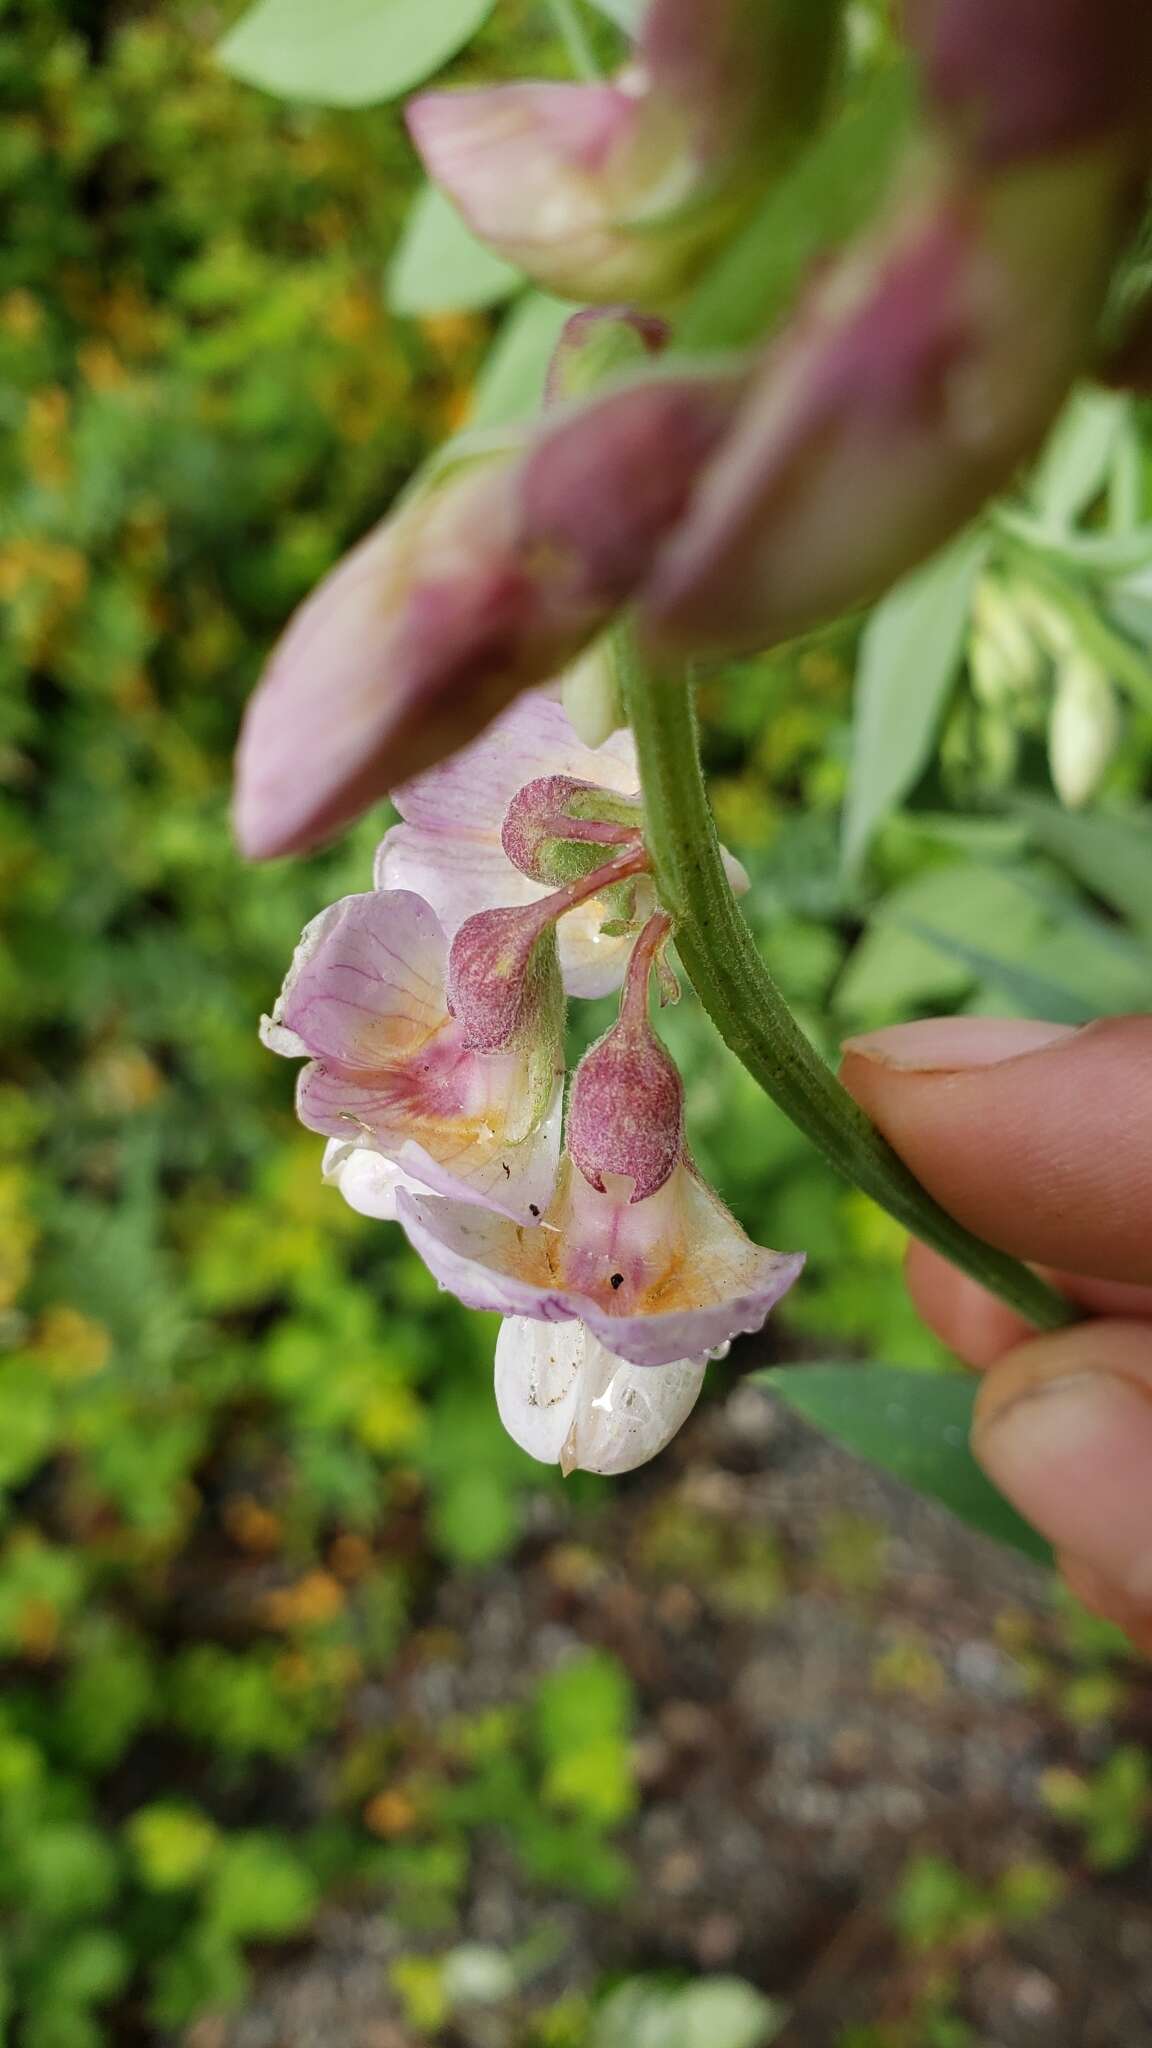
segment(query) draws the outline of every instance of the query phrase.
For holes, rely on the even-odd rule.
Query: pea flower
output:
[[[553,680],[597,638],[645,573],[659,539],[680,516],[704,452],[716,444],[732,409],[738,378],[665,375],[557,415],[544,468],[530,436],[489,438],[450,450],[316,590],[291,621],[247,707],[237,752],[234,826],[243,853],[255,860],[302,849],[332,836],[375,801],[473,738],[523,689]]]
[[[375,878],[378,889],[412,889],[432,905],[449,939],[475,914],[496,905],[519,906],[540,902],[549,892],[549,881],[538,880],[513,862],[505,848],[504,827],[509,811],[528,789],[554,778],[568,778],[610,799],[623,797],[636,806],[633,830],[640,820],[635,750],[630,732],[621,729],[595,750],[581,744],[561,704],[537,691],[522,696],[478,739],[445,762],[392,792],[403,822],[387,831],[378,851]],[[629,930],[612,927],[612,905],[595,896],[572,908],[557,927],[560,963],[567,992],[584,997],[602,996],[620,985],[630,946]],[[612,848],[609,840],[591,844],[593,864]],[[650,887],[645,884],[644,897],[650,908]]]
[[[822,97],[835,47],[837,4],[814,0],[806,10],[755,0],[653,0],[643,16],[633,60],[611,82],[579,84],[533,82],[423,94],[407,108],[410,133],[432,179],[448,194],[476,234],[540,285],[572,299],[658,305],[679,294],[791,153]]]
[[[621,1023],[590,1051],[573,1081],[576,1133],[561,1162],[555,1195],[536,1225],[526,1228],[455,1201],[403,1190],[397,1195],[396,1216],[434,1275],[467,1305],[545,1322],[578,1322],[618,1360],[637,1367],[662,1367],[702,1358],[740,1333],[756,1330],[801,1271],[804,1258],[755,1246],[699,1175],[683,1147],[681,1092],[665,1052],[643,1015],[650,966],[664,935],[665,920],[658,916],[645,931],[630,969]]]
[[[303,1125],[330,1138],[325,1170],[354,1206],[375,1215],[392,1215],[400,1188],[434,1188],[464,1204],[484,1203],[511,1220],[539,1213],[552,1195],[559,1149],[563,1067],[558,976],[546,955],[532,986],[531,998],[502,1045],[484,1054],[473,1051],[447,1000],[448,942],[432,907],[411,891],[395,890],[347,897],[314,919],[302,936],[273,1015],[262,1023],[262,1038],[271,1051],[309,1059],[297,1086],[297,1112]]]

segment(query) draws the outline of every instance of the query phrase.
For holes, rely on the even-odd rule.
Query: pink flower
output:
[[[544,901],[551,886],[528,875],[507,855],[506,823],[526,791],[552,777],[566,777],[616,798],[640,802],[634,743],[628,730],[620,730],[592,749],[580,742],[562,705],[542,692],[529,692],[500,716],[481,737],[439,766],[392,793],[403,822],[386,833],[377,854],[375,880],[379,889],[410,888],[430,902],[451,940],[469,918],[498,906],[526,906]],[[633,918],[621,921],[619,893],[590,897],[567,911],[556,927],[564,985],[570,995],[595,999],[620,987],[635,935],[655,907],[650,883],[641,875],[634,883]],[[739,862],[725,852],[725,862],[734,890],[745,891],[749,879]],[[588,844],[589,860],[606,858],[613,846]],[[614,811],[610,801],[590,809]]]
[[[685,1157],[656,1194],[633,1204],[631,1180],[608,1178],[602,1194],[565,1157],[554,1197],[538,1224],[527,1228],[460,1202],[402,1191],[397,1197],[397,1218],[434,1275],[468,1306],[548,1322],[578,1320],[615,1355],[633,1365],[653,1367],[701,1357],[741,1333],[757,1330],[802,1269],[803,1255],[778,1253],[753,1244]]]
[[[528,83],[420,95],[408,107],[409,128],[430,176],[448,193],[476,234],[541,285],[572,299],[658,305],[680,293],[794,148],[822,97],[835,40],[835,8],[817,0],[802,23],[798,11],[745,0],[652,0],[642,22],[634,61],[610,83],[572,84]]]
[[[237,753],[235,825],[241,848],[252,859],[297,850],[330,836],[405,776],[465,741],[523,686],[548,674],[583,643],[582,625],[559,603],[553,612],[516,550],[515,466],[507,455],[451,464],[430,476],[327,577],[292,621],[247,709]]]
[[[522,789],[546,776],[565,775],[628,798],[639,794],[632,734],[622,730],[594,751],[579,742],[560,703],[535,691],[525,695],[492,724],[482,736],[441,765],[395,790],[393,798],[404,822],[387,832],[377,855],[375,883],[381,889],[410,888],[432,904],[450,940],[469,917],[498,905],[517,906],[541,902],[550,891],[512,863],[504,849],[502,834],[507,813]],[[607,936],[601,931],[612,909],[596,897],[569,911],[557,929],[561,968],[568,993],[588,997],[606,994],[621,984],[631,942],[629,933]]]
[[[600,632],[647,572],[658,542],[680,515],[704,454],[716,445],[733,407],[739,379],[686,376],[626,387],[588,408],[566,408],[535,441],[451,452],[327,578],[292,620],[248,706],[237,751],[234,825],[241,848],[252,859],[299,850],[330,836],[390,790],[470,741],[523,689],[556,678]]]
[[[547,1205],[554,1185],[559,1144],[563,1070],[558,979],[541,976],[534,1004],[502,1048],[484,1055],[469,1050],[446,1002],[447,940],[434,912],[420,897],[404,890],[347,897],[316,918],[304,933],[273,1014],[261,1027],[265,1044],[278,1053],[309,1058],[298,1083],[297,1110],[302,1124],[333,1139],[324,1166],[355,1207],[390,1216],[399,1187],[433,1188],[459,1202],[487,1204],[506,1219],[527,1218]]]
[[[506,1431],[527,1454],[544,1463],[559,1464],[566,1475],[577,1469],[615,1476],[634,1469],[659,1454],[686,1420],[701,1390],[708,1360],[682,1359],[653,1371],[630,1364],[612,1352],[580,1321],[544,1322],[516,1316],[503,1322],[496,1345],[495,1382],[497,1406]]]

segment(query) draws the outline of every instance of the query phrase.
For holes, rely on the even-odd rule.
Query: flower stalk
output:
[[[679,956],[712,1023],[752,1077],[843,1176],[873,1199],[906,1228],[1041,1329],[1056,1329],[1076,1319],[1072,1306],[1029,1268],[976,1238],[934,1202],[812,1049],[762,959],[725,875],[701,769],[692,683],[688,673],[653,672],[629,643],[621,663],[644,796],[649,854],[660,900],[673,919]]]

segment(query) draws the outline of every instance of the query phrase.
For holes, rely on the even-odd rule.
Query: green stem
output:
[[[596,58],[579,12],[577,0],[548,0],[548,4],[559,34],[563,40],[570,64],[577,77],[587,81],[599,80],[600,73]]]
[[[869,1195],[908,1229],[1043,1330],[1061,1327],[1075,1318],[1069,1304],[1028,1268],[971,1235],[928,1195],[809,1045],[763,962],[727,880],[700,767],[695,710],[690,679],[648,672],[629,647],[622,663],[646,809],[648,843],[660,899],[674,920],[677,949],[704,1007],[723,1039],[756,1081],[846,1178]]]

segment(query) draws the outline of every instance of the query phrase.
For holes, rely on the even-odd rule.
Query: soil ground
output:
[[[1147,1855],[1112,1877],[1086,1870],[1081,1836],[1054,1818],[1044,1789],[1057,1769],[1089,1774],[1115,1747],[1152,1729],[1152,1681],[1134,1667],[1105,1720],[1067,1712],[1074,1665],[1046,1577],[842,1455],[745,1382],[697,1417],[662,1462],[622,1484],[593,1516],[545,1497],[518,1552],[497,1570],[444,1580],[392,1683],[359,1711],[427,1723],[515,1699],[576,1647],[601,1644],[625,1660],[641,1702],[634,1757],[642,1800],[621,1841],[639,1876],[629,1900],[608,1910],[540,1898],[495,1832],[479,1844],[457,1940],[509,1947],[549,1928],[555,1957],[518,2003],[478,2008],[444,2037],[456,2048],[518,2048],[532,2013],[564,1994],[592,1990],[608,1972],[659,1969],[738,1972],[785,2002],[790,2012],[780,2048],[835,2048],[855,2027],[915,2025],[927,1964],[895,1938],[888,1909],[910,1857],[943,1856],[978,1882],[993,1882],[1014,1864],[1057,1864],[1069,1887],[1056,1908],[1019,1927],[998,1917],[964,1937],[951,1958],[958,2008],[979,2048],[1134,2048],[1152,2035],[1152,1873]],[[414,2041],[387,1989],[387,1964],[412,1943],[377,1902],[329,1909],[307,1950],[268,1971],[242,2017],[194,2029],[191,2048],[407,2048]]]

